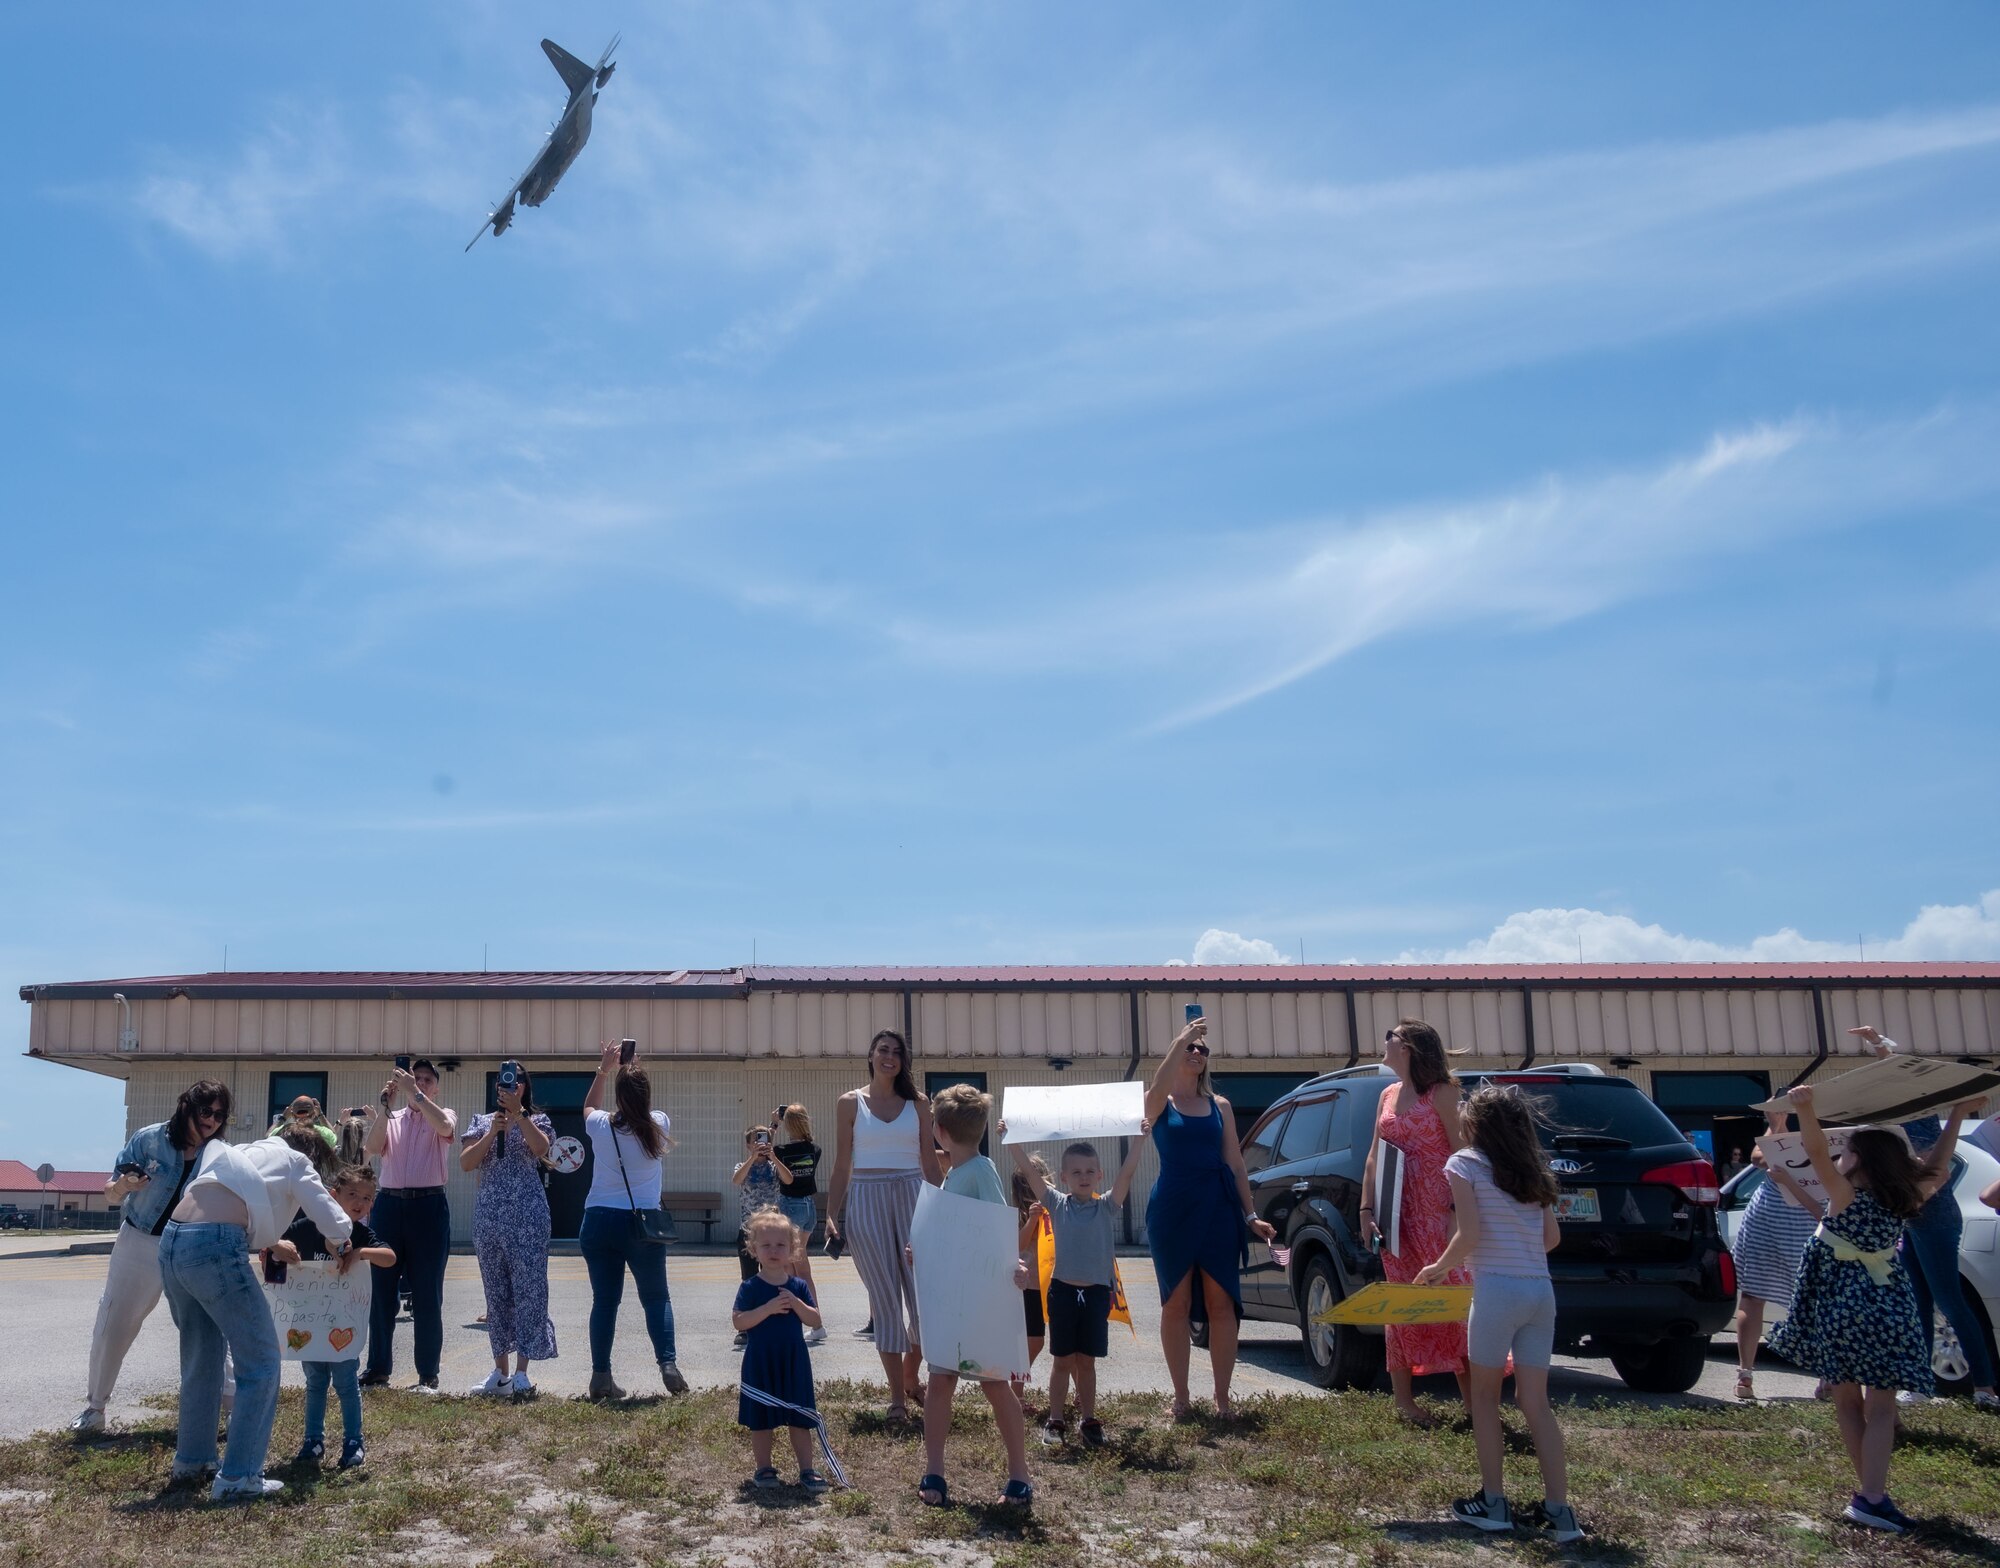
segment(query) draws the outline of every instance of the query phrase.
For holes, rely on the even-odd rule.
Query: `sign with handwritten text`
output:
[[[1361,1325],[1409,1325],[1462,1322],[1468,1318],[1472,1294],[1471,1286],[1432,1286],[1378,1280],[1316,1316],[1317,1323]]]
[[[338,1361],[356,1358],[365,1347],[371,1298],[371,1268],[358,1262],[342,1276],[333,1260],[289,1264],[285,1282],[266,1286],[283,1358],[292,1361]]]

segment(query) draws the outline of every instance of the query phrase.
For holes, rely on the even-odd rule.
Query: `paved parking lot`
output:
[[[0,1360],[0,1436],[13,1437],[66,1424],[81,1406],[92,1323],[108,1260],[103,1257],[20,1258],[0,1254],[0,1309],[11,1328],[16,1353]],[[704,1386],[733,1384],[739,1360],[731,1345],[729,1312],[739,1278],[734,1253],[675,1252],[669,1265],[681,1367],[692,1382]],[[819,1377],[880,1378],[872,1343],[852,1335],[867,1317],[866,1298],[850,1260],[815,1260],[830,1338],[813,1353]],[[1168,1385],[1158,1342],[1157,1292],[1148,1259],[1136,1256],[1120,1259],[1135,1315],[1136,1337],[1114,1331],[1111,1358],[1100,1368],[1100,1387],[1110,1391],[1166,1391]],[[552,1309],[561,1355],[532,1373],[546,1396],[580,1395],[588,1382],[587,1318],[590,1292],[580,1257],[560,1256],[551,1259]],[[443,1385],[448,1392],[470,1388],[491,1366],[483,1330],[474,1323],[483,1303],[475,1259],[453,1257],[446,1277]],[[164,1302],[144,1328],[126,1364],[110,1414],[114,1422],[137,1419],[147,1397],[175,1392],[178,1381],[177,1339]],[[1242,1393],[1312,1391],[1293,1328],[1246,1322],[1236,1388]],[[620,1319],[613,1373],[634,1392],[659,1386],[635,1298],[628,1289]],[[1629,1393],[1604,1361],[1563,1359],[1551,1386],[1561,1396],[1667,1401]],[[1686,1399],[1730,1400],[1733,1386],[1733,1346],[1718,1337],[1702,1382]],[[1767,1359],[1759,1371],[1759,1392],[1773,1398],[1811,1398],[1811,1380]],[[412,1382],[407,1321],[397,1330],[397,1383]],[[1207,1373],[1205,1356],[1195,1353],[1194,1390],[1201,1396]],[[301,1382],[296,1365],[285,1368],[288,1385]],[[1442,1395],[1453,1388],[1448,1377],[1430,1385]]]

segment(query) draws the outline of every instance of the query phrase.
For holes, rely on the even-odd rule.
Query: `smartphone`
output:
[[[1198,1003],[1190,1003],[1185,1007],[1184,1023],[1190,1023],[1204,1016],[1204,1010],[1202,1005]]]
[[[771,1141],[769,1131],[761,1130],[755,1134],[754,1143],[761,1148],[769,1148]]]
[[[346,1109],[343,1114],[346,1118],[361,1117],[369,1116],[369,1108],[364,1106],[354,1106]]]
[[[262,1278],[266,1284],[284,1284],[287,1278],[288,1266],[266,1254],[263,1264]]]
[[[619,1058],[621,1065],[628,1065],[633,1061],[636,1053],[636,1040],[628,1038],[620,1041],[620,1053]]]
[[[837,1261],[843,1257],[847,1249],[847,1242],[844,1234],[830,1236],[824,1244],[825,1255],[830,1259]]]
[[[503,1063],[498,1075],[497,1084],[499,1089],[511,1093],[519,1088],[521,1071],[519,1063],[509,1059]]]
[[[149,1173],[144,1166],[134,1162],[119,1162],[115,1168],[116,1176],[147,1178]]]
[[[400,1071],[407,1072],[411,1070],[413,1058],[407,1054],[398,1054],[393,1059],[393,1066]]]

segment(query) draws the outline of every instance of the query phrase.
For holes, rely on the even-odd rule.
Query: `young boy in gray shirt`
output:
[[[1059,1188],[1050,1184],[1029,1160],[1025,1144],[1011,1145],[1014,1162],[1049,1214],[1054,1244],[1054,1260],[1046,1307],[1048,1345],[1054,1364],[1044,1442],[1060,1444],[1067,1428],[1062,1389],[1066,1380],[1074,1390],[1084,1442],[1099,1447],[1106,1439],[1095,1414],[1096,1360],[1108,1355],[1108,1327],[1114,1288],[1116,1225],[1135,1174],[1144,1139],[1135,1139],[1108,1195],[1100,1193],[1103,1166],[1095,1147],[1083,1141],[1065,1147],[1058,1170]],[[1005,1122],[997,1124],[1004,1140]]]

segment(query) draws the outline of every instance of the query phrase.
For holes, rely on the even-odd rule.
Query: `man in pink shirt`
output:
[[[368,1221],[381,1245],[394,1249],[397,1265],[373,1270],[368,1365],[359,1382],[367,1387],[389,1383],[401,1280],[408,1279],[412,1302],[417,1391],[437,1392],[442,1344],[442,1292],[450,1245],[450,1218],[445,1192],[447,1157],[456,1140],[456,1113],[436,1103],[437,1073],[430,1060],[418,1059],[407,1069],[395,1067],[380,1097],[384,1114],[373,1120],[364,1145],[368,1154],[379,1161],[379,1190]],[[408,1102],[396,1109],[399,1097]]]

